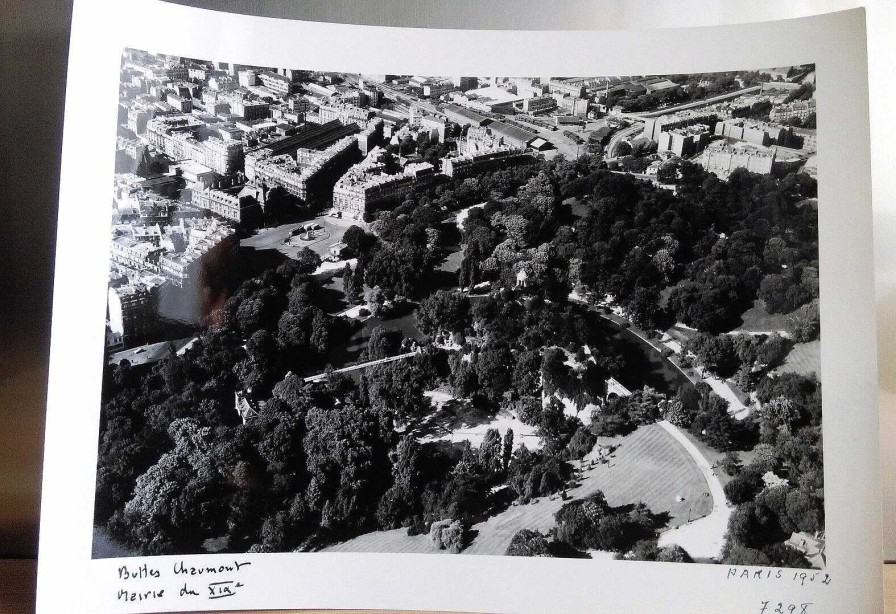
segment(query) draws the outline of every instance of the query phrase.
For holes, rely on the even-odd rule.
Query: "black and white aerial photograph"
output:
[[[111,196],[108,286],[92,558],[220,553],[346,552],[552,557],[823,569],[826,565],[820,355],[815,65],[797,65],[703,74],[564,76],[443,76],[320,72],[311,67],[255,66],[125,49],[121,64],[114,178],[99,191]]]

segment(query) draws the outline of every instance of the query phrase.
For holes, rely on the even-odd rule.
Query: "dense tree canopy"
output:
[[[327,363],[360,324],[332,315],[326,289],[313,275],[321,261],[310,249],[237,285],[216,314],[215,323],[184,353],[145,367],[110,366],[105,370],[95,521],[139,553],[202,552],[210,539],[233,551],[311,550],[371,530],[406,527],[411,534],[428,533],[439,546],[456,552],[464,546],[468,527],[509,502],[563,496],[573,475],[573,463],[593,450],[598,436],[620,436],[663,417],[719,451],[753,450],[725,488],[736,509],[727,534],[726,563],[803,564],[780,544],[792,532],[824,528],[820,383],[813,377],[773,373],[794,343],[818,338],[817,212],[798,203],[817,194],[815,180],[805,175],[765,176],[738,170],[725,182],[687,162],[671,164],[665,174],[674,191],[601,169],[599,156],[568,160],[558,157],[422,187],[393,208],[374,211],[368,231],[354,225],[345,231],[346,254],[358,261],[341,269],[345,299],[384,320],[413,307],[420,351],[410,358],[366,368],[359,384]],[[726,402],[704,384],[662,391],[638,384],[631,396],[606,395],[608,377],[624,378],[630,367],[601,333],[597,302],[609,303],[633,325],[652,335],[679,321],[698,330],[684,347],[710,375],[729,378],[756,394],[758,408],[750,418],[735,421]],[[613,550],[623,559],[690,561],[681,548],[660,548],[655,540],[660,521],[639,503],[613,509],[600,493],[562,505],[550,536],[522,530],[514,538],[507,553],[534,557],[587,549]],[[448,402],[488,421],[503,412],[534,427],[542,448],[515,447],[513,430],[487,429],[479,445],[427,441],[423,434],[438,432],[433,391],[455,397]],[[671,78],[680,88],[620,102],[633,108],[670,103],[738,87],[732,75]],[[359,358],[373,361],[398,354],[411,343],[387,322],[373,329]],[[794,336],[740,334],[742,315],[752,307],[786,315]],[[436,269],[450,246],[464,246],[457,278]],[[425,138],[402,141],[399,147],[437,157],[442,146]],[[474,204],[461,227],[456,224],[457,211]],[[304,383],[305,375],[327,373],[321,384]],[[252,408],[252,417],[244,422],[234,405]],[[562,200],[576,198],[576,212]]]

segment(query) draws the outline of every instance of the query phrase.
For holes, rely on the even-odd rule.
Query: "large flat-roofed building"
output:
[[[422,86],[422,92],[424,97],[434,98],[458,89],[449,79],[444,81],[439,81],[427,83]]]
[[[550,79],[547,85],[551,94],[558,92],[564,94],[571,95],[578,98],[584,98],[586,89],[581,80],[576,80],[568,81],[560,79]]]
[[[500,139],[504,144],[512,147],[521,148],[527,147],[533,141],[538,138],[537,134],[516,126],[503,122],[492,122],[488,127],[489,132]]]
[[[269,71],[260,71],[257,76],[259,81],[266,87],[275,93],[281,96],[286,96],[295,92],[299,86],[289,77]]]
[[[521,148],[508,147],[504,146],[484,153],[472,154],[450,158],[445,158],[442,162],[442,172],[449,177],[456,178],[466,178],[484,172],[512,165],[530,164],[535,162],[535,157]]]
[[[557,108],[558,104],[556,99],[551,96],[537,96],[535,97],[527,98],[522,101],[522,110],[526,112],[533,113],[549,112],[550,111]]]
[[[587,114],[589,106],[589,100],[585,98],[581,98],[566,94],[555,93],[551,95],[555,100],[558,108],[572,115],[584,117]]]
[[[696,124],[661,132],[658,139],[658,151],[668,151],[682,158],[688,158],[703,150],[708,145],[710,138],[710,131],[708,126],[704,124]]]
[[[718,119],[714,112],[706,111],[685,111],[651,118],[645,118],[643,135],[647,138],[654,141],[658,141],[660,137],[661,132],[683,127],[699,123],[714,127]]]
[[[173,171],[176,176],[183,178],[184,181],[190,184],[195,183],[200,181],[210,183],[220,175],[215,171],[191,159],[187,159],[174,164],[169,167],[169,173]]]
[[[172,108],[181,113],[187,113],[191,112],[193,107],[191,98],[182,96],[173,93],[169,93],[166,98],[166,101]]]
[[[248,121],[267,118],[270,114],[270,106],[267,102],[242,97],[238,95],[228,97],[230,108],[232,115],[237,115]]]
[[[437,118],[429,116],[424,116],[419,119],[418,123],[420,131],[425,131],[431,140],[436,140],[440,143],[445,141],[447,126],[446,122]]]
[[[452,77],[451,81],[455,88],[465,91],[472,89],[478,88],[478,77],[458,77]]]
[[[480,127],[489,124],[492,120],[481,114],[454,104],[448,104],[443,107],[442,111],[449,120],[460,125],[467,125]]]
[[[529,78],[512,78],[511,81],[516,88],[517,95],[522,98],[540,98],[550,94],[548,86],[542,83],[537,79]]]
[[[743,119],[729,119],[715,125],[715,135],[732,139],[745,141],[752,144],[766,147],[772,144],[786,145],[790,140],[792,133],[791,128],[759,121]]]
[[[739,168],[743,168],[751,172],[762,174],[770,174],[775,161],[775,154],[774,150],[744,142],[731,144],[721,141],[716,141],[708,146],[704,151],[700,159],[700,164],[708,171],[723,179],[727,179],[733,171]]]
[[[249,87],[255,85],[259,83],[258,76],[256,71],[246,69],[248,70],[241,70],[237,72],[238,85],[241,87]]]

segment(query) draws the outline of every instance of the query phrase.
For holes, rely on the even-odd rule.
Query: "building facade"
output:
[[[321,124],[322,123],[338,120],[343,124],[354,123],[360,126],[365,126],[372,113],[369,109],[349,104],[321,104],[318,111]]]
[[[254,186],[239,186],[225,190],[210,188],[193,188],[191,196],[191,203],[195,206],[210,212],[223,218],[238,223],[250,221],[253,216],[257,218],[261,211],[262,198],[261,189]]]
[[[774,144],[779,144],[783,145],[789,142],[792,132],[791,128],[759,121],[740,119],[729,119],[718,123],[715,127],[715,134],[728,138],[745,141],[752,144],[765,147]]]
[[[263,184],[281,186],[291,194],[306,201],[310,194],[309,186],[316,180],[329,173],[338,173],[346,168],[358,154],[358,140],[356,136],[346,136],[322,151],[305,149],[298,149],[294,156],[284,154],[273,156],[263,156],[253,160],[251,178],[248,167],[246,175],[251,179]]]
[[[529,113],[537,113],[548,112],[558,107],[557,100],[551,96],[536,96],[538,97],[527,98],[522,101],[522,110]]]
[[[502,147],[489,152],[452,158],[447,158],[442,161],[442,171],[446,176],[454,178],[466,178],[487,171],[505,167],[509,164],[528,164],[536,162],[534,156],[519,148],[507,147]]]
[[[243,156],[242,143],[233,141],[226,142],[214,136],[200,142],[197,136],[203,124],[200,120],[187,115],[156,117],[147,123],[147,140],[168,156],[176,160],[191,159],[223,175],[228,175],[242,168]]]
[[[700,152],[709,144],[710,132],[708,125],[702,124],[692,125],[661,132],[658,137],[658,151],[667,151],[681,158],[688,158]]]
[[[129,284],[124,286],[109,288],[107,305],[109,330],[111,334],[107,336],[117,346],[125,346],[133,345],[148,337],[155,329],[157,319],[159,299],[159,287],[151,284]]]
[[[751,172],[762,174],[770,174],[775,161],[775,154],[773,150],[746,143],[738,143],[733,145],[722,142],[714,142],[703,153],[700,163],[707,170],[725,181],[735,169],[743,168]]]
[[[347,216],[357,219],[362,219],[365,213],[387,203],[399,202],[413,190],[416,180],[413,175],[402,174],[390,175],[372,173],[364,170],[358,170],[352,169],[338,181],[333,190],[333,208]]]

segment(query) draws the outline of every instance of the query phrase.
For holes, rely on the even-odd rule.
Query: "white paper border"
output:
[[[120,52],[127,47],[220,61],[352,72],[449,75],[644,74],[723,71],[816,62],[818,80],[821,316],[828,571],[833,583],[801,588],[790,581],[727,581],[725,566],[526,559],[503,557],[362,554],[254,555],[246,574],[247,591],[225,603],[204,601],[194,608],[405,608],[476,611],[708,611],[758,611],[761,601],[815,602],[814,611],[880,611],[880,516],[877,455],[876,370],[871,235],[869,130],[863,11],[855,11],[796,20],[706,28],[591,32],[514,32],[401,29],[285,21],[208,12],[147,0],[90,3],[78,0],[73,17],[60,196],[38,589],[38,612],[72,611],[76,603],[88,610],[108,612],[115,606],[117,560],[90,560],[108,250],[109,211]],[[165,600],[149,609],[185,610],[190,604]],[[150,562],[167,570],[179,557],[155,557]]]

